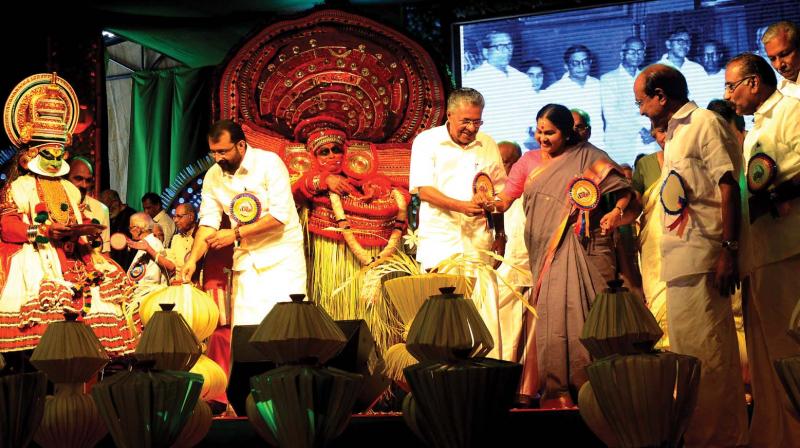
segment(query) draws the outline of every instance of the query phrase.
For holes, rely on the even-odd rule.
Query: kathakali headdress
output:
[[[4,122],[5,130],[12,144],[24,151],[19,158],[19,163],[22,168],[43,176],[58,177],[68,174],[69,166],[64,160],[69,156],[64,147],[70,144],[79,118],[79,105],[77,96],[69,83],[55,73],[49,74],[43,73],[30,76],[19,83],[12,91],[5,104],[4,111]]]

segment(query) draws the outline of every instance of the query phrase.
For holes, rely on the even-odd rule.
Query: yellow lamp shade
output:
[[[189,284],[172,285],[154,292],[141,299],[140,314],[143,324],[147,325],[154,313],[160,310],[159,305],[163,303],[169,303],[174,304],[174,310],[183,316],[196,336],[198,340],[202,341],[210,337],[217,326],[219,319],[219,309],[217,305],[209,295]]]
[[[227,386],[227,376],[223,369],[215,362],[206,356],[202,354],[189,372],[202,375],[204,380],[200,399],[207,401],[222,395],[225,391]]]
[[[67,314],[67,320],[62,322],[56,322],[49,325],[32,355],[30,361],[38,369],[46,373],[50,381],[57,383],[82,383],[87,381],[101,369],[109,360],[108,356],[95,335],[90,328],[81,322],[75,321],[77,314]]]
[[[186,371],[190,369],[201,355],[202,351],[201,345],[187,323],[181,315],[174,311],[170,311],[172,304],[162,304],[163,311],[156,312],[144,328],[144,332],[135,352],[137,360],[155,360],[155,368],[161,370],[169,370]]]
[[[579,412],[582,418],[587,425],[598,438],[609,447],[615,447],[620,446],[616,436],[603,414],[590,383],[586,382],[581,388],[578,395]]]
[[[171,448],[187,448],[192,447],[200,443],[208,433],[211,427],[213,416],[209,405],[204,401],[198,400],[194,410],[189,418],[175,443]]]
[[[447,274],[432,273],[428,274],[414,275],[396,278],[389,280],[384,283],[388,296],[405,324],[410,325],[422,305],[429,297],[438,293],[441,287],[455,286],[456,294],[466,294],[467,290],[472,289],[475,279],[462,276]]]
[[[492,337],[472,301],[465,299],[463,295],[455,293],[455,287],[441,288],[442,295],[433,295],[421,307],[410,328],[406,344],[407,351],[420,361],[455,361],[473,357],[481,357],[490,352],[494,345]]]
[[[291,295],[292,301],[276,304],[251,337],[250,343],[263,353],[268,359],[278,364],[303,362],[312,363],[324,363],[337,354],[345,346],[346,338],[340,328],[324,310],[310,301],[303,301],[304,294]]]
[[[97,444],[108,432],[104,423],[91,396],[82,393],[82,384],[78,383],[56,385],[56,395],[46,397],[45,410],[41,424],[34,437],[35,442],[45,448],[76,448],[91,447]]]

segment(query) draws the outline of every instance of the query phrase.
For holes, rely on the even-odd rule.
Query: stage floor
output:
[[[527,446],[547,440],[546,446],[553,446],[552,441],[557,440],[565,446],[598,447],[604,446],[587,427],[576,410],[511,410],[506,428],[498,428],[497,448],[521,443]],[[329,448],[352,448],[356,447],[383,448],[394,448],[425,447],[424,443],[415,436],[406,425],[400,413],[382,413],[370,415],[354,415],[344,433],[331,444]],[[215,419],[210,432],[199,447],[235,447],[267,446],[258,436],[246,418],[235,418]]]

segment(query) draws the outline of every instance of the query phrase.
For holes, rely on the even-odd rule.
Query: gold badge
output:
[[[246,225],[254,222],[260,217],[261,211],[261,204],[257,197],[252,193],[248,192],[237,194],[232,200],[230,206],[230,217],[240,225]]]
[[[569,186],[569,197],[572,204],[577,208],[584,211],[591,211],[598,205],[599,197],[599,190],[596,184],[590,179],[584,177],[580,177],[573,180]]]

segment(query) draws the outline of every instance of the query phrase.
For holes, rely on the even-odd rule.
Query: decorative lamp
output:
[[[84,383],[93,377],[110,360],[97,338],[90,328],[81,322],[77,322],[78,313],[65,313],[66,320],[61,322],[55,322],[49,325],[32,355],[30,361],[33,366],[47,374],[49,380],[55,383]]]
[[[440,288],[442,294],[431,296],[421,307],[410,328],[407,341],[407,349],[417,360],[446,361],[454,361],[483,356],[490,352],[494,345],[492,337],[472,301],[466,300],[462,294],[455,294],[455,287]]]
[[[31,357],[31,363],[38,369],[44,372],[51,381],[55,383],[55,394],[46,398],[43,419],[33,439],[42,447],[77,448],[95,445],[108,432],[92,399],[83,392],[84,383],[92,378],[109,360],[98,339],[89,327],[81,322],[77,322],[78,313],[65,313],[66,321],[50,323]]]
[[[188,448],[199,444],[205,437],[208,433],[211,427],[213,416],[210,406],[204,400],[198,400],[192,413],[182,430],[176,442],[172,447],[175,448]]]
[[[202,347],[183,316],[172,310],[174,305],[170,303],[165,303],[160,305],[163,311],[155,312],[145,327],[143,334],[135,352],[137,359],[142,360],[151,360],[155,362],[155,368],[163,370],[188,371],[202,354]]]
[[[406,338],[415,317],[423,303],[429,297],[439,292],[440,288],[456,284],[456,294],[466,294],[474,288],[474,278],[448,274],[431,273],[425,274],[405,276],[387,280],[384,284],[387,294],[404,324],[404,338]],[[386,365],[385,374],[403,389],[409,391],[402,369],[419,362],[408,350],[405,343],[398,343],[388,348],[384,356]]]
[[[485,447],[491,445],[499,430],[504,427],[518,389],[522,366],[516,363],[486,358],[449,363],[430,361],[422,361],[405,369],[405,375],[412,391],[403,401],[403,418],[414,433],[434,447],[445,448]]]
[[[93,387],[91,394],[109,430],[116,446],[123,448],[154,447],[169,447],[175,443],[194,410],[202,388],[203,378],[199,375],[187,372],[170,371],[134,370],[114,374]]]
[[[201,395],[201,400],[210,400],[221,395],[225,392],[227,385],[227,376],[221,366],[205,355],[201,355],[190,371],[192,373],[200,374],[204,379]]]
[[[314,303],[304,300],[305,294],[292,294],[290,302],[277,303],[252,335],[250,343],[265,355],[270,360],[279,365],[294,363],[313,364],[323,364],[342,350],[346,343],[346,338],[339,327],[330,316]]]
[[[219,321],[219,310],[218,306],[209,295],[189,284],[182,284],[167,287],[149,294],[142,299],[140,307],[140,316],[143,324],[147,325],[154,314],[161,309],[160,305],[165,303],[174,304],[174,310],[184,318],[199,341],[203,341],[212,335]]]
[[[624,287],[621,280],[611,280],[607,289],[597,295],[584,324],[580,340],[595,360],[614,354],[633,354],[650,352],[661,337],[663,332],[654,317],[641,300]]]
[[[695,406],[700,376],[700,362],[694,357],[667,352],[660,353],[633,355],[613,355],[593,363],[587,367],[587,372],[594,394],[604,416],[614,433],[621,446],[677,446],[686,429]],[[579,407],[586,405],[579,402]]]
[[[362,385],[362,376],[332,368],[322,368],[298,365],[287,365],[272,370],[264,374],[251,378],[252,393],[259,417],[263,420],[279,447],[308,448],[324,446],[344,430],[351,416],[352,410]]]
[[[0,376],[0,448],[14,448],[28,446],[43,417],[47,384],[46,374],[42,372],[35,372]]]

